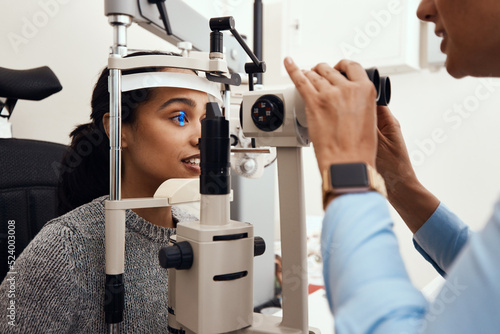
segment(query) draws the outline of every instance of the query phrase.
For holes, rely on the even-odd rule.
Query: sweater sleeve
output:
[[[0,333],[71,333],[71,324],[75,323],[75,319],[78,315],[77,295],[76,291],[75,263],[71,243],[73,233],[70,229],[62,225],[48,223],[37,235],[16,260],[13,266],[0,286],[0,308],[3,313],[0,323]]]
[[[425,259],[434,266],[438,273],[444,277],[449,268],[465,245],[470,238],[471,232],[467,225],[463,222],[443,204],[441,203],[431,217],[425,223],[414,235],[414,246]]]

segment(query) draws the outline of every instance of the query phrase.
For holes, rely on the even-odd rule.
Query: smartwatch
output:
[[[340,194],[361,192],[376,191],[387,197],[387,194],[384,180],[382,177],[373,167],[366,163],[343,163],[341,164],[333,164],[323,171],[322,176],[323,188],[323,203],[324,209],[326,209],[327,199],[330,194]]]

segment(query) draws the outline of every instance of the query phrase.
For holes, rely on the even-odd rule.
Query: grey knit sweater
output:
[[[9,273],[0,286],[0,333],[106,333],[106,328],[103,311],[104,307],[105,260],[104,243],[104,201],[107,197],[101,197],[47,223],[35,238],[17,259],[13,273]],[[150,223],[128,209],[126,215],[125,297],[125,311],[122,333],[167,333],[167,270],[160,267],[158,261],[158,251],[167,244],[171,235],[175,233],[175,229],[163,228]],[[191,221],[197,219],[173,206],[172,210],[174,221]],[[14,313],[15,320],[11,321]]]

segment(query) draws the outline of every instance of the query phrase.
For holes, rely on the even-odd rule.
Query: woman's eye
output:
[[[179,111],[179,115],[172,117],[172,121],[173,120],[181,126],[184,126],[187,122],[186,116],[184,111]]]

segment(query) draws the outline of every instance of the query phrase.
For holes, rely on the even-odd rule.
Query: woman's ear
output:
[[[102,121],[104,129],[105,132],[109,140],[110,132],[110,115],[111,114],[107,113],[103,115]]]
[[[103,116],[103,118],[102,120],[104,129],[108,138],[110,137],[110,115],[111,114],[107,113]],[[122,123],[122,139],[121,146],[122,148],[126,148],[127,146],[127,139],[126,141],[128,129],[127,125]]]

